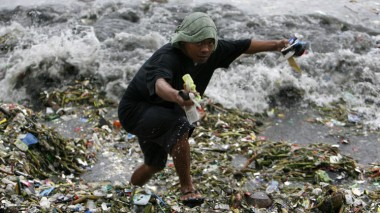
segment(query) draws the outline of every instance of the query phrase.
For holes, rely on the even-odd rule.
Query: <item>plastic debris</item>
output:
[[[87,183],[79,178],[96,163],[99,155],[121,162],[126,159],[136,159],[136,166],[141,158],[136,137],[132,134],[125,132],[114,117],[110,118],[105,115],[108,109],[115,107],[114,103],[104,100],[90,80],[76,82],[65,90],[47,92],[42,95],[42,102],[52,109],[36,113],[26,107],[16,104],[0,104],[0,178],[3,185],[0,189],[2,199],[0,210],[12,212],[136,212],[190,212],[179,200],[180,194],[172,161],[169,159],[167,167],[152,179],[152,184],[157,186],[155,192],[150,192],[146,189],[135,190],[130,183],[103,182]],[[210,102],[205,105],[206,115],[194,132],[191,139],[192,153],[192,172],[199,192],[206,198],[204,204],[198,208],[199,212],[308,212],[312,211],[331,212],[343,209],[347,211],[379,212],[379,184],[380,172],[378,164],[363,169],[350,157],[339,153],[339,148],[326,144],[297,145],[281,141],[272,141],[267,137],[259,135],[265,118],[236,110],[226,109],[219,105]],[[348,125],[360,125],[360,120],[353,123],[347,109],[337,108],[320,110],[327,116],[310,121],[342,128]],[[74,122],[68,137],[63,137],[52,125]],[[281,114],[272,109],[273,118]],[[131,174],[132,170],[123,172]]]
[[[133,203],[137,205],[146,205],[149,201],[151,197],[151,195],[149,194],[135,194],[133,198]]]

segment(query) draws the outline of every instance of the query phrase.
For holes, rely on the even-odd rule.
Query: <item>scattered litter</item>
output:
[[[101,95],[90,79],[68,86],[66,90],[48,91],[41,95],[42,102],[46,104],[46,109],[39,113],[19,104],[0,104],[0,178],[3,185],[0,189],[2,199],[0,209],[6,212],[178,212],[189,212],[189,208],[182,204],[173,162],[169,159],[167,167],[152,179],[153,189],[140,188],[136,189],[129,183],[104,182],[86,183],[79,178],[98,161],[96,155],[111,156],[118,154],[127,158],[138,158],[139,152],[135,150],[137,137],[124,131],[117,119],[104,116],[107,111],[116,105]],[[192,140],[192,171],[197,189],[205,198],[205,203],[198,207],[199,212],[308,212],[312,211],[337,212],[342,209],[348,212],[379,212],[380,186],[380,165],[373,165],[369,168],[361,168],[351,157],[339,154],[339,145],[313,144],[303,146],[282,141],[272,141],[264,136],[258,136],[264,126],[262,119],[238,110],[224,109],[222,106],[210,103],[205,107],[207,114],[194,131]],[[309,122],[318,122],[331,127],[353,125],[360,125],[360,118],[344,109],[337,107],[333,109],[324,108],[325,118],[314,118]],[[76,126],[71,129],[73,137],[65,138],[48,124],[57,123],[74,122]],[[285,117],[273,109],[264,116]],[[347,144],[349,139],[340,136],[340,143]]]

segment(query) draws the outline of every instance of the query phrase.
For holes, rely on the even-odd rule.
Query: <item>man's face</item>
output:
[[[189,42],[184,42],[184,51],[186,55],[192,59],[194,63],[205,63],[208,59],[212,53],[214,49],[215,43],[214,39],[209,38],[211,39],[206,39],[200,42],[193,43]]]

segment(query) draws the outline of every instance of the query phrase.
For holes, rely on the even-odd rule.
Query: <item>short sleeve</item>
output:
[[[170,62],[171,61],[167,55],[161,55],[154,60],[148,65],[145,67],[146,71],[146,83],[148,88],[149,94],[149,96],[154,96],[155,94],[155,86],[157,79],[162,78],[166,79],[169,83],[170,83],[173,77],[173,73],[172,68]]]

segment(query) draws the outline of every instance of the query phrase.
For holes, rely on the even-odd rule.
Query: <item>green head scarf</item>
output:
[[[217,46],[217,30],[215,24],[211,18],[207,14],[200,12],[194,12],[187,16],[177,28],[172,38],[171,42],[173,47],[180,48],[179,43],[180,41],[187,42],[199,42],[211,38],[215,40],[215,44],[214,49],[215,50]]]

